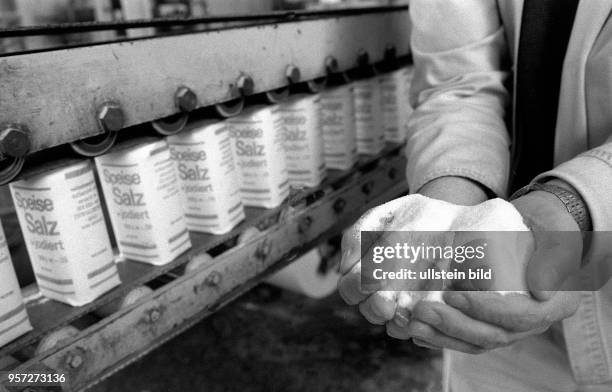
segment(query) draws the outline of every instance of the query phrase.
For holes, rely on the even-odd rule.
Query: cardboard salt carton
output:
[[[306,94],[300,94],[294,96],[288,101],[278,105],[275,111],[277,116],[276,123],[280,126],[283,139],[283,145],[286,155],[286,160],[289,184],[296,187],[317,187],[326,176],[326,168],[324,156],[323,138],[319,114],[320,100],[318,95]]]
[[[397,143],[404,143],[407,136],[407,130],[408,120],[413,110],[410,104],[409,97],[409,93],[412,76],[412,67],[404,67],[397,70],[379,76],[381,92],[384,134],[386,141]]]
[[[358,160],[355,127],[355,119],[353,95],[353,90],[350,84],[324,89],[320,94],[320,124],[323,136],[324,146],[324,157],[326,166],[331,169],[346,170],[351,169]]]
[[[241,199],[238,173],[234,160],[228,127],[226,123],[217,121],[204,121],[191,124],[179,134],[167,138],[172,158],[176,163],[183,204],[184,213],[189,230],[217,234],[227,233],[246,217]]]
[[[155,265],[166,265],[191,247],[191,243],[183,211],[180,190],[175,162],[171,159],[169,147],[165,139],[148,138],[133,140],[118,144],[109,153],[95,158],[96,164],[106,203],[121,257]]]
[[[5,235],[1,225],[0,226],[0,348],[20,336],[32,330],[28,315],[23,300],[19,284],[15,273]]]
[[[91,302],[101,295],[120,284],[120,280],[104,218],[92,163],[88,160],[64,165],[11,184],[11,189],[13,200],[40,292],[46,297],[75,306],[80,306]]]
[[[231,138],[233,151],[240,178],[240,192],[243,203],[248,206],[268,208],[274,208],[280,206],[289,193],[289,185],[283,141],[282,129],[277,121],[278,117],[274,112],[278,108],[274,105],[257,105],[245,111],[239,116],[226,120]]]
[[[383,123],[382,106],[380,86],[380,79],[377,77],[369,77],[371,78],[357,80],[352,83],[355,108],[355,125],[358,154],[375,155],[380,153],[385,148],[385,139]]]

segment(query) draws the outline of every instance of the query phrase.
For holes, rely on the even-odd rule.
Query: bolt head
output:
[[[331,56],[328,56],[325,61],[325,66],[327,73],[337,73],[339,70],[339,65],[338,61],[335,57]]]
[[[197,107],[198,101],[197,96],[192,90],[187,87],[182,86],[178,89],[175,96],[175,102],[177,107],[181,110],[187,112],[194,111]]]
[[[25,156],[31,150],[31,141],[28,133],[21,127],[17,125],[9,125],[0,132],[0,152],[5,155],[17,158]]]
[[[397,56],[397,52],[395,46],[389,45],[385,48],[384,57],[385,61],[391,61],[395,60]]]
[[[98,112],[98,119],[101,125],[105,131],[118,131],[122,129],[124,125],[124,116],[123,112],[121,108],[118,104],[114,103],[104,103],[100,108]]]
[[[301,79],[301,73],[298,67],[291,65],[287,67],[286,73],[287,79],[288,79],[290,83],[298,83]]]
[[[357,57],[357,65],[360,67],[364,67],[370,64],[370,60],[368,52],[364,50],[360,50]]]
[[[254,91],[254,87],[255,87],[253,79],[250,76],[246,75],[242,75],[238,78],[237,85],[237,86],[240,91],[242,95],[251,95]]]

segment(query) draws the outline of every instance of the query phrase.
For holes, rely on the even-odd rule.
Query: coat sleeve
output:
[[[482,184],[499,196],[504,196],[507,188],[510,155],[509,146],[510,142],[505,120],[509,97],[505,84],[510,73],[509,51],[496,0],[412,0],[410,4],[411,30],[411,42],[415,68],[415,75],[411,91],[411,103],[416,108],[409,122],[406,148],[408,182],[412,192],[416,192],[426,183],[436,178],[446,176],[457,176],[466,177]]]

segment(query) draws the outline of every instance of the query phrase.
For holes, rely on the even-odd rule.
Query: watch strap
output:
[[[586,204],[580,195],[560,186],[550,184],[534,182],[518,190],[511,196],[510,200],[516,199],[532,191],[544,191],[552,194],[558,198],[565,206],[567,210],[572,216],[578,225],[581,231],[592,231],[592,226],[590,216]]]

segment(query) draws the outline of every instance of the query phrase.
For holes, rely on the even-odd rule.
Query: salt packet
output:
[[[215,234],[223,234],[228,232],[246,217],[240,195],[239,174],[234,161],[228,127],[226,123],[218,121],[201,121],[190,125],[180,133],[167,138],[172,159],[176,162],[183,203],[184,213],[189,230]]]
[[[101,205],[92,165],[89,160],[64,165],[11,184],[10,188],[21,228],[40,292],[46,297],[75,306],[81,306],[91,302],[103,294],[121,283],[115,261]]]
[[[281,133],[285,152],[289,184],[296,187],[317,187],[326,176],[326,168],[324,156],[323,137],[319,119],[320,99],[318,95],[308,94],[299,94],[292,97],[289,101],[279,104],[274,111],[276,118],[276,126],[281,128]]]
[[[324,157],[326,166],[331,169],[343,170],[347,170],[353,167],[358,160],[355,126],[355,115],[353,95],[353,90],[350,84],[334,87],[323,90],[320,94],[320,124],[323,136],[324,146]]]
[[[117,145],[109,153],[95,158],[96,165],[120,254],[124,258],[155,265],[165,265],[187,250],[191,248],[191,242],[185,218],[183,214],[182,202],[175,162],[171,159],[169,146],[165,140],[154,138],[128,141]]]
[[[232,148],[240,176],[240,191],[242,202],[247,206],[269,208],[279,207],[289,194],[289,184],[285,153],[283,147],[282,129],[276,121],[277,117],[274,112],[277,106],[257,105],[245,111],[239,116],[226,120],[231,138]]]

